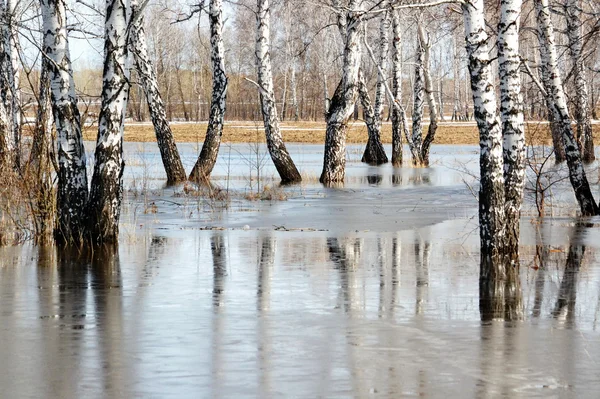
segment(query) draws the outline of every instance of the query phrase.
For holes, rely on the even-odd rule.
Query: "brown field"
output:
[[[435,140],[435,144],[475,144],[479,143],[477,128],[473,122],[444,122],[439,125]],[[325,122],[285,122],[280,124],[285,142],[314,143],[323,143],[325,136]],[[223,142],[239,143],[260,141],[264,142],[264,131],[261,123],[233,121],[226,121],[223,137]],[[173,123],[171,127],[177,142],[202,142],[206,131],[206,123]],[[154,129],[150,123],[127,123],[125,131],[125,140],[133,142],[155,142]],[[547,124],[538,122],[527,122],[526,127],[527,142],[533,142],[537,144],[550,143],[550,138]],[[350,122],[347,143],[365,143],[367,139],[367,130],[363,121]],[[385,123],[382,129],[382,138],[384,143],[391,143],[391,124]],[[86,140],[95,140],[97,132],[96,127],[92,126],[84,129],[84,136]],[[594,125],[594,136],[597,141],[600,137],[600,125]],[[427,126],[423,126],[426,132]]]

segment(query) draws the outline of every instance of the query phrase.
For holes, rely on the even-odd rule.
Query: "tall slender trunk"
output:
[[[379,44],[379,64],[375,97],[375,102],[373,110],[374,114],[374,125],[370,128],[368,128],[369,132],[368,141],[362,158],[362,162],[379,165],[388,162],[388,159],[383,148],[380,137],[381,128],[383,116],[383,110],[385,102],[385,82],[388,76],[389,38],[389,33],[391,22],[391,17],[389,12],[385,12],[380,21]],[[385,6],[388,2],[384,2],[381,6]],[[359,94],[361,99],[365,96]]]
[[[55,228],[54,192],[53,181],[53,165],[54,157],[52,132],[53,124],[52,106],[50,90],[50,81],[48,65],[49,61],[43,57],[40,75],[37,117],[28,169],[35,179],[35,198],[37,210],[34,214],[36,238],[41,243],[45,243],[51,238]]]
[[[222,135],[226,108],[226,98],[228,85],[228,81],[225,71],[224,59],[225,53],[222,34],[223,30],[222,0],[211,0],[209,12],[211,36],[211,58],[213,73],[213,83],[212,90],[211,107],[206,135],[202,149],[197,162],[190,175],[190,180],[200,181],[209,177],[216,163]]]
[[[392,28],[393,36],[392,43],[393,47],[392,56],[392,88],[393,100],[399,104],[402,102],[402,64],[401,51],[402,43],[400,19],[399,14],[397,10],[392,10]],[[394,167],[398,167],[402,165],[402,136],[403,122],[406,118],[401,108],[393,106],[391,116],[392,124],[392,163]]]
[[[327,185],[342,183],[345,177],[346,145],[346,135],[347,123],[354,109],[358,93],[358,78],[361,56],[361,47],[360,42],[362,31],[361,14],[355,10],[359,5],[357,0],[352,0],[349,4],[350,11],[344,12],[345,26],[343,66],[342,79],[332,99],[327,118],[323,171],[319,181]]]
[[[562,80],[558,66],[558,61],[554,37],[554,31],[550,15],[549,0],[540,0],[535,2],[535,9],[539,35],[541,59],[543,66],[548,72],[550,76],[548,91],[548,95],[553,99],[554,105],[550,111],[554,113],[554,118],[560,129],[569,171],[570,180],[583,215],[598,215],[598,207],[593,197],[581,159],[579,148],[573,134],[570,117],[562,84]]]
[[[505,196],[506,252],[512,255],[518,263],[518,249],[520,226],[520,212],[522,203],[525,175],[525,145],[523,111],[523,105],[521,91],[521,79],[520,70],[521,62],[519,54],[519,31],[522,0],[501,0],[501,18],[498,28],[498,46],[500,89],[500,109],[502,128]]]
[[[504,221],[504,188],[502,142],[502,132],[499,119],[496,113],[496,100],[489,55],[489,39],[486,29],[483,0],[468,0],[462,5],[464,19],[467,53],[474,107],[474,115],[478,126],[480,137],[480,179],[479,202],[479,216],[481,251],[480,283],[504,275],[506,271],[502,264],[502,253],[505,236]]]
[[[324,107],[324,111],[323,115],[327,115],[327,114],[329,110],[329,101],[330,103],[328,85],[327,79],[327,75],[325,71],[322,72],[323,84],[323,91],[324,101],[323,105]]]
[[[287,75],[288,73],[287,69],[284,73],[284,78],[282,94],[281,99],[282,103],[281,110],[281,122],[285,121],[287,113],[287,91],[288,81],[287,83],[288,77]]]
[[[292,183],[301,181],[301,176],[287,150],[280,131],[274,94],[273,81],[271,66],[270,47],[270,9],[269,0],[258,0],[257,5],[257,27],[256,48],[255,52],[258,72],[258,84],[260,88],[260,93],[261,107],[266,135],[267,145],[272,159],[283,183]]]
[[[424,82],[424,92],[427,102],[429,110],[429,122],[428,131],[422,144],[420,149],[421,163],[422,166],[429,166],[429,157],[430,147],[435,138],[438,121],[437,106],[434,93],[433,85],[430,68],[430,55],[431,45],[428,33],[427,34],[421,24],[418,28],[418,37],[423,49],[423,57],[422,70]]]
[[[581,20],[582,6],[582,0],[566,0],[564,7],[567,25],[567,33],[569,44],[569,49],[572,60],[574,72],[575,92],[575,116],[577,123],[577,138],[582,154],[583,161],[589,163],[595,160],[594,148],[592,132],[592,127],[589,113],[588,90],[586,79],[586,73],[585,60],[582,53],[582,38],[583,24]]]
[[[155,133],[163,164],[167,177],[167,184],[176,184],[186,180],[186,174],[167,119],[165,107],[160,92],[155,69],[153,64],[148,54],[146,39],[144,28],[144,19],[140,16],[135,23],[131,31],[130,42],[130,47],[132,51],[136,69],[142,86],[144,90],[149,111],[153,124]],[[133,14],[139,12],[138,7],[138,0],[131,0],[131,6]]]
[[[87,211],[89,239],[95,242],[116,242],[118,238],[119,223],[123,186],[122,180],[124,167],[123,154],[123,140],[124,120],[129,94],[128,68],[126,64],[128,53],[127,32],[129,17],[125,4],[120,0],[106,0],[106,7],[104,61],[102,99],[98,125],[98,134],[95,152],[95,162]]]
[[[10,51],[11,74],[8,75],[12,101],[12,115],[13,121],[12,125],[13,133],[13,138],[15,147],[14,158],[15,168],[19,169],[21,165],[21,100],[19,58],[19,51],[17,25],[19,21],[16,21],[17,14],[16,9],[19,1],[15,0],[6,0],[6,20],[8,32],[8,44]]]
[[[58,212],[57,236],[67,242],[80,240],[83,234],[85,209],[88,193],[88,182],[86,164],[86,157],[81,129],[80,114],[77,105],[77,99],[70,57],[65,4],[65,0],[40,0],[44,30],[44,52],[51,62],[47,63],[50,76],[50,84],[52,107],[57,135],[58,173],[57,208]]]
[[[372,105],[362,70],[359,73],[359,87],[358,85],[359,96],[363,109],[365,122],[367,126],[369,138],[368,143],[363,156],[362,161],[373,165],[378,165],[389,162],[380,139],[380,120],[378,124],[376,113]]]
[[[3,128],[0,151],[2,151],[2,162],[6,165],[13,168],[17,166],[17,156],[15,137],[15,119],[14,115],[16,112],[14,94],[14,75],[12,57],[13,50],[11,36],[12,38],[10,23],[6,22],[0,25],[0,96],[3,103],[3,108],[0,112],[0,124]],[[0,0],[0,19],[3,21],[10,21],[11,17],[9,4],[4,0]]]
[[[412,135],[409,141],[409,145],[411,149],[413,165],[418,166],[422,164],[421,154],[422,142],[422,129],[424,109],[424,47],[425,43],[421,42],[421,40],[417,39],[415,67],[414,73],[413,94],[412,130]]]
[[[459,74],[460,72],[459,68],[458,49],[458,41],[456,37],[453,37],[454,48],[453,61],[453,84],[454,82],[453,89],[454,93],[453,112],[451,120],[456,122],[460,120],[460,78]]]
[[[294,121],[298,121],[300,117],[299,112],[299,106],[297,98],[297,89],[296,70],[295,65],[292,65],[291,70],[290,82],[291,90],[291,95],[292,107],[294,111]]]

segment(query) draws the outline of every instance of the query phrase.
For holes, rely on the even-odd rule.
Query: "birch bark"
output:
[[[583,161],[587,163],[593,162],[595,159],[591,120],[589,114],[588,91],[586,76],[585,60],[582,53],[582,38],[583,24],[581,20],[582,6],[582,0],[566,0],[564,8],[566,17],[569,48],[574,70],[575,94],[575,116],[577,123],[577,138],[582,154]]]
[[[548,0],[540,0],[535,2],[535,8],[540,44],[541,62],[549,74],[549,81],[548,94],[554,102],[552,110],[556,122],[560,127],[569,173],[570,180],[583,215],[598,215],[598,207],[593,197],[581,159],[579,148],[575,139],[571,125],[571,121],[562,84],[562,80],[558,65],[553,26],[550,15],[550,9]]]
[[[258,73],[258,82],[260,93],[261,105],[268,149],[274,164],[284,184],[297,182],[301,181],[301,176],[286,148],[280,131],[274,94],[273,81],[271,66],[270,47],[270,7],[269,0],[258,0],[257,5],[257,32],[255,53]]]
[[[114,243],[118,240],[119,223],[123,186],[122,180],[124,167],[123,154],[123,140],[124,120],[129,94],[129,70],[126,64],[128,54],[127,31],[129,20],[126,6],[124,0],[106,0],[103,84],[102,89],[102,101],[98,125],[98,134],[95,152],[95,162],[87,211],[87,226],[91,241],[101,243]]]
[[[41,0],[40,4],[43,18],[44,42],[43,49],[45,54],[50,60],[47,64],[49,73],[52,108],[57,135],[58,175],[57,206],[58,215],[57,236],[66,241],[77,241],[82,238],[84,213],[88,194],[88,183],[86,165],[86,158],[81,129],[80,113],[78,109],[70,57],[65,0]]]
[[[163,164],[167,177],[167,184],[172,185],[186,180],[186,174],[180,158],[166,114],[164,103],[160,92],[155,68],[148,54],[144,24],[144,19],[141,15],[134,24],[131,30],[130,43],[129,43],[138,75],[145,94],[149,112],[152,120],[158,145],[160,151]],[[139,12],[139,7],[138,0],[130,0],[133,15]]]
[[[474,116],[477,123],[480,135],[480,179],[479,202],[479,216],[481,251],[481,259],[480,282],[504,276],[506,271],[502,263],[502,251],[505,237],[504,222],[504,189],[502,139],[502,133],[499,119],[496,113],[496,100],[490,63],[488,37],[486,30],[483,0],[468,0],[462,5],[465,29],[466,48],[469,61],[469,69],[474,106]]]
[[[388,162],[388,159],[380,139],[380,120],[378,124],[376,113],[372,105],[362,70],[360,70],[359,73],[359,87],[358,85],[359,97],[363,108],[365,121],[368,130],[369,140],[362,159],[362,162],[374,165],[379,165]]]
[[[210,175],[216,163],[222,135],[224,123],[224,117],[226,110],[226,99],[228,84],[228,80],[225,71],[225,51],[223,41],[223,21],[222,0],[211,0],[210,5],[209,13],[211,36],[211,58],[213,73],[213,82],[211,103],[211,107],[206,136],[199,158],[190,175],[190,180],[197,181],[206,180]]]
[[[505,196],[506,245],[508,249],[507,253],[515,256],[518,263],[518,249],[520,226],[520,211],[522,203],[525,174],[525,142],[523,120],[523,104],[521,92],[521,79],[520,70],[521,62],[519,54],[519,37],[520,17],[522,6],[522,0],[501,0],[501,18],[498,28],[498,46],[500,89],[500,108],[502,128]]]
[[[421,165],[426,167],[429,166],[429,157],[430,147],[435,138],[435,134],[437,129],[438,119],[437,106],[435,98],[431,73],[430,61],[431,45],[428,33],[427,34],[421,24],[418,28],[418,35],[419,41],[423,50],[422,69],[424,85],[424,92],[427,102],[429,110],[429,124],[427,134],[421,145],[420,152],[420,161]]]
[[[380,139],[384,104],[385,94],[385,89],[384,85],[388,74],[389,42],[389,33],[391,21],[390,12],[385,12],[380,21],[379,40],[380,38],[379,55],[379,64],[375,97],[375,103],[373,109],[374,117],[372,125],[367,124],[369,133],[367,145],[363,154],[362,162],[377,165],[387,163],[388,159]],[[366,90],[366,85],[363,90],[360,89],[359,95],[362,102],[364,97],[362,93]],[[388,2],[383,2],[382,7],[386,6]]]
[[[351,0],[348,6],[349,12],[343,11],[339,20],[344,20],[343,30],[345,34],[344,39],[343,73],[341,82],[332,99],[327,117],[327,122],[323,170],[319,182],[328,185],[343,183],[345,177],[346,137],[347,123],[354,109],[358,93],[358,78],[361,56],[361,47],[360,43],[362,32],[361,14],[358,0]]]
[[[402,47],[401,27],[399,13],[396,9],[391,11],[392,21],[392,30],[393,34],[392,45],[392,88],[393,100],[399,104],[402,102],[402,61],[401,57]],[[391,117],[392,123],[392,163],[394,167],[398,167],[402,165],[402,140],[403,120],[407,119],[399,107],[392,107],[392,113]]]
[[[16,147],[14,131],[15,131],[14,122],[15,105],[14,94],[14,75],[12,59],[11,31],[9,22],[3,22],[0,26],[0,96],[3,103],[3,108],[0,112],[0,125],[3,137],[0,143],[1,147],[3,162],[6,166],[16,167]],[[10,21],[10,12],[8,4],[5,0],[0,0],[0,19],[3,21]]]

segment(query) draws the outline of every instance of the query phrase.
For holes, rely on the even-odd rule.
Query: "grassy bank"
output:
[[[435,141],[436,144],[478,144],[479,140],[477,128],[474,122],[441,122],[438,128]],[[280,124],[285,142],[314,143],[324,143],[325,135],[325,122],[284,122]],[[243,121],[228,121],[225,125],[223,141],[234,143],[264,141],[264,132],[261,123]],[[172,123],[171,126],[177,142],[202,142],[206,131],[206,123]],[[134,142],[151,142],[155,141],[153,126],[149,123],[127,123],[124,140]],[[547,123],[530,122],[525,125],[529,143],[533,140],[537,144],[550,143],[550,137]],[[365,143],[367,139],[367,130],[365,125],[361,120],[349,124],[347,143]],[[385,123],[382,128],[382,139],[384,143],[391,143],[391,123]],[[96,140],[97,129],[93,126],[85,129],[84,134],[86,140]],[[597,144],[600,137],[600,125],[594,125],[594,134]]]

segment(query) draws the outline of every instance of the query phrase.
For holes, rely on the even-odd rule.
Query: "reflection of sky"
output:
[[[37,251],[29,246],[0,249],[0,352],[4,360],[0,368],[0,397],[14,397],[15,391],[29,396],[80,397],[124,396],[193,397],[271,396],[291,392],[299,396],[366,396],[375,391],[394,396],[409,395],[475,397],[503,393],[514,398],[569,391],[578,394],[597,391],[599,379],[593,356],[600,348],[596,329],[600,275],[595,257],[596,247],[588,247],[577,285],[577,302],[573,326],[551,317],[568,249],[566,240],[556,242],[546,271],[540,318],[532,317],[537,271],[527,267],[536,247],[522,246],[523,267],[521,275],[525,321],[506,325],[499,321],[483,327],[479,321],[477,237],[471,223],[461,220],[391,233],[368,232],[335,234],[328,232],[207,231],[172,230],[139,234],[135,240],[123,240],[117,268],[94,272],[83,265],[70,271],[57,271],[51,260],[36,267]],[[225,248],[217,266],[226,269],[216,280],[210,242],[218,238]],[[87,284],[101,277],[111,283],[111,287]],[[214,283],[221,287],[219,301],[215,301]],[[271,259],[265,248],[275,250]]]

